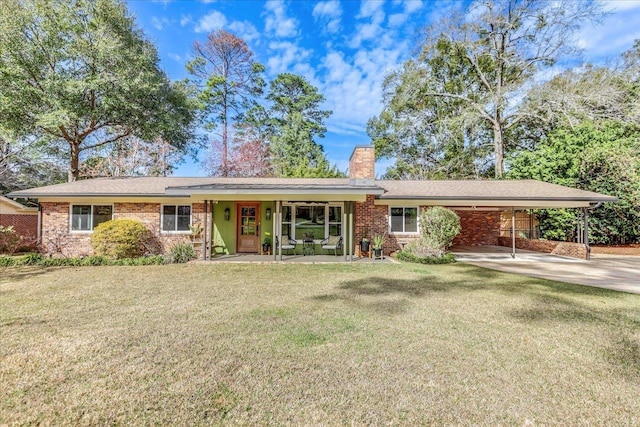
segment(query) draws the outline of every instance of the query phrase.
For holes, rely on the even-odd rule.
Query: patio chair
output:
[[[342,236],[330,236],[327,238],[322,240],[320,244],[321,245],[321,249],[329,251],[333,250],[336,257],[339,250],[342,254],[342,244],[343,240]]]
[[[293,251],[293,255],[297,254],[296,253],[296,249],[297,241],[293,239],[289,236],[286,236],[286,240],[281,247],[283,251],[289,251],[289,250]],[[279,244],[279,240],[277,236],[275,237],[276,247],[277,250]]]

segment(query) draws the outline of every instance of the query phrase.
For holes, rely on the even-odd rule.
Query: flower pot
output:
[[[368,240],[364,241],[360,241],[360,248],[362,252],[369,252],[370,243]]]
[[[271,248],[271,245],[269,244],[264,244],[263,243],[262,248],[263,253],[269,253]]]
[[[374,257],[377,258],[382,258],[382,248],[375,248],[373,249]]]

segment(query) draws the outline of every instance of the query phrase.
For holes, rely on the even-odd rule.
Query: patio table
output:
[[[315,255],[315,243],[313,239],[305,239],[303,242],[303,256],[309,255],[311,256]]]

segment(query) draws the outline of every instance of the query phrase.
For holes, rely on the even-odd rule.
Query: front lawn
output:
[[[544,424],[640,425],[640,296],[505,274],[461,264],[438,266],[377,264],[291,265],[208,264],[129,267],[20,268],[0,269],[0,424],[48,424],[52,425],[127,424],[189,425],[198,424],[279,425],[446,424]]]

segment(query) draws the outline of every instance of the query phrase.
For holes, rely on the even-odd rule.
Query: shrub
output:
[[[186,242],[176,244],[170,248],[168,256],[168,261],[172,263],[185,263],[191,260],[196,258],[196,254],[194,249],[192,245]]]
[[[449,209],[436,206],[422,211],[420,215],[421,237],[406,246],[405,251],[419,258],[431,257],[432,258],[439,258],[443,256],[451,245],[452,241],[460,233],[460,219],[456,213]]]
[[[16,263],[16,258],[8,256],[0,256],[0,267],[11,267],[15,265]]]
[[[141,222],[129,219],[115,219],[100,224],[95,228],[91,238],[92,245],[97,255],[101,255],[110,258],[115,259],[139,257],[143,254],[144,248],[143,241],[147,238],[148,230]]]
[[[424,257],[420,257],[409,252],[405,251],[399,251],[396,256],[397,259],[403,261],[424,264],[445,264],[452,263],[456,262],[454,255],[450,253],[445,254],[439,257],[432,257],[428,256]]]
[[[13,226],[4,227],[0,225],[0,253],[6,253],[13,254],[20,246],[22,241],[21,236],[16,233]]]
[[[41,254],[35,253],[30,253],[21,257],[16,261],[16,265],[38,265],[44,258]]]

